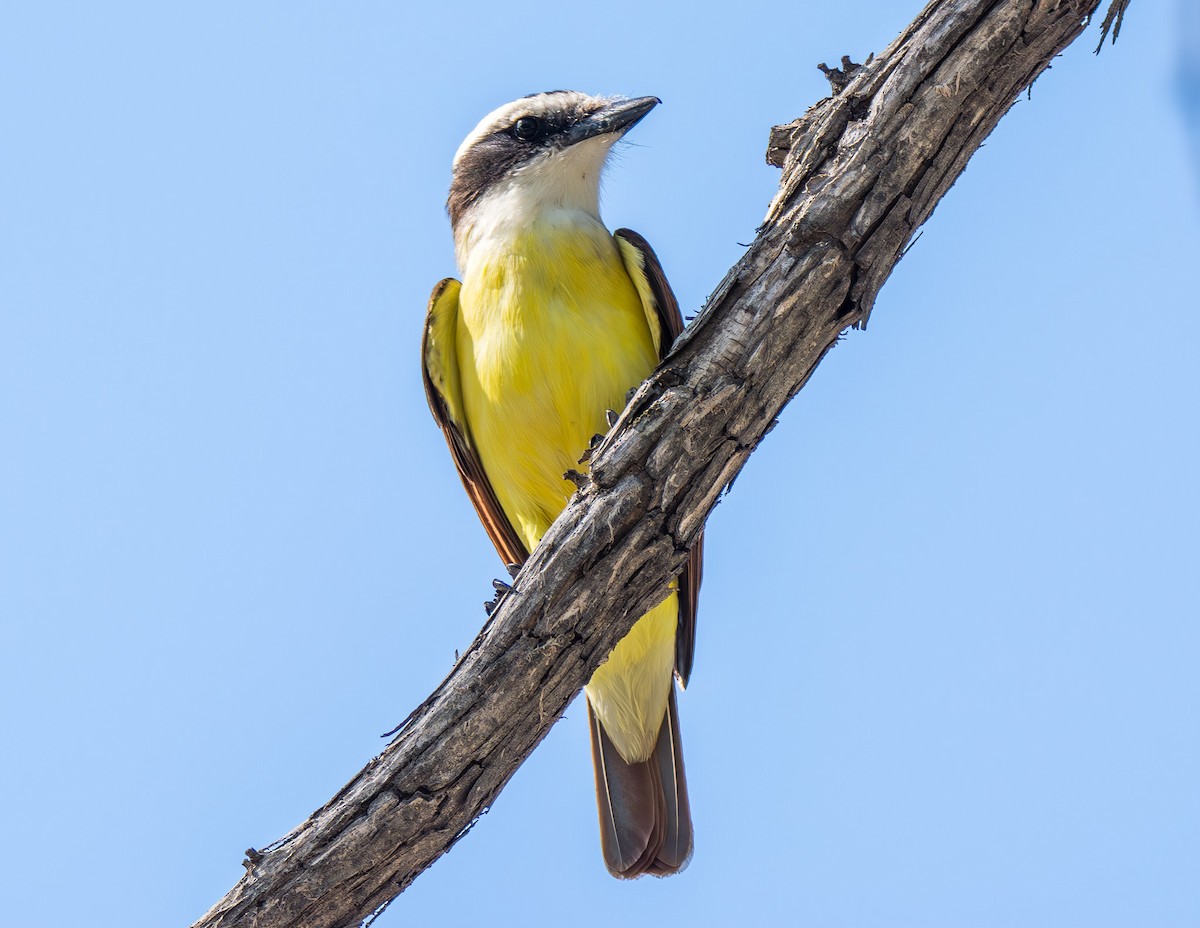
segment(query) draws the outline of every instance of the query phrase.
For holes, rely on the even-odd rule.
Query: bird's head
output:
[[[482,218],[519,225],[553,209],[581,210],[598,217],[600,175],[612,145],[660,102],[657,97],[603,98],[572,91],[555,91],[533,95],[505,104],[486,116],[463,142],[455,155],[447,207],[457,239],[465,226],[476,225]]]

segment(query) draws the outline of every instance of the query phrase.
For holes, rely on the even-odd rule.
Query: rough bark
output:
[[[352,925],[390,901],[463,836],[550,729],[596,667],[637,618],[661,598],[716,501],[843,330],[865,324],[877,295],[910,240],[1017,97],[1083,29],[1100,0],[934,0],[883,53],[864,66],[829,74],[838,91],[792,124],[773,129],[767,160],[784,168],[780,189],[752,246],[724,279],[662,366],[643,384],[593,459],[591,476],[533,554],[508,596],[446,680],[413,714],[393,742],[321,809],[269,850],[248,852],[245,876],[195,926],[319,927]]]

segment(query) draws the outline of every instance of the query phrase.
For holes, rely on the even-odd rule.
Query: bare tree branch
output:
[[[1109,36],[1111,29],[1111,40],[1114,45],[1119,36],[1124,17],[1131,0],[1112,0],[1101,25],[1101,36],[1093,54],[1099,54],[1103,47],[1105,39]]]
[[[195,926],[319,927],[352,925],[391,900],[463,836],[550,729],[596,667],[640,615],[662,598],[714,504],[842,331],[865,324],[877,294],[917,230],[1018,96],[1083,29],[1100,0],[934,0],[884,53],[859,68],[844,60],[834,96],[815,105],[803,118],[772,131],[767,160],[784,168],[780,187],[755,242],[723,281],[663,364],[637,392],[612,433],[593,454],[591,476],[527,562],[504,601],[446,680],[413,714],[394,742],[322,808],[270,850],[248,853],[246,875]]]

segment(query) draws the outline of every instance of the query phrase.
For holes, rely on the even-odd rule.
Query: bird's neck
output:
[[[569,180],[559,177],[556,183],[548,183],[539,178],[522,178],[522,183],[510,183],[491,190],[462,216],[454,228],[456,257],[460,271],[465,277],[470,275],[473,264],[482,256],[519,252],[533,242],[562,235],[572,236],[579,233],[608,235],[599,214],[599,188],[597,176],[583,176]]]

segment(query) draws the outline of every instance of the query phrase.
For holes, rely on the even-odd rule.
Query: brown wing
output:
[[[427,400],[435,422],[442,430],[462,482],[488,535],[505,564],[522,564],[528,556],[527,550],[504,513],[470,440],[462,403],[455,340],[458,312],[459,281],[446,278],[436,285],[430,297],[422,342],[422,373]]]
[[[622,228],[614,232],[621,250],[627,266],[640,294],[648,289],[653,305],[646,310],[653,309],[660,329],[659,339],[660,359],[668,354],[673,343],[684,330],[684,321],[678,304],[655,253],[643,237],[631,230]],[[692,547],[684,567],[679,576],[680,611],[676,639],[675,670],[682,686],[686,687],[693,666],[699,590],[702,578],[703,538],[702,532]],[[630,257],[636,257],[636,266],[631,266]]]

